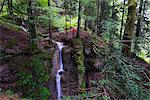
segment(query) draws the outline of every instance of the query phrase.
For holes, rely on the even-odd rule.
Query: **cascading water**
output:
[[[60,68],[57,72],[56,79],[57,89],[58,95],[57,99],[58,98],[57,100],[61,100],[62,93],[61,92],[61,76],[64,71],[63,69],[62,56],[62,50],[64,46],[63,43],[59,42],[56,42],[57,45],[59,49],[59,56]]]

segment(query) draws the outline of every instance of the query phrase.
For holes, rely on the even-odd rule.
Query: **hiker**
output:
[[[71,32],[73,36],[75,36],[77,32],[77,28],[71,27]]]

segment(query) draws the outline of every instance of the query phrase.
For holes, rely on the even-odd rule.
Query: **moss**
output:
[[[76,63],[78,67],[79,74],[82,74],[80,75],[84,74],[85,70],[84,65],[84,58],[83,51],[84,50],[80,49],[79,50],[77,53],[75,58],[76,62]]]
[[[75,38],[73,41],[74,46],[75,45],[78,45],[83,46],[83,40],[82,42],[81,38]]]
[[[73,40],[74,52],[74,61],[77,66],[79,75],[79,82],[81,87],[81,85],[84,86],[82,83],[85,83],[83,82],[83,78],[85,71],[84,59],[83,48],[83,43],[81,39],[75,39]]]
[[[32,60],[33,59],[34,60],[38,59],[42,61],[39,62],[42,62],[45,60],[49,61],[48,62],[48,66],[49,66],[48,70],[50,70],[47,72],[50,72],[52,68],[52,66],[51,62],[50,62],[52,58],[52,54],[48,53],[50,52],[45,51],[45,52],[40,53],[37,55],[33,56]],[[40,66],[44,66],[44,64],[42,63],[43,65]],[[35,67],[37,67],[36,65]],[[44,67],[44,69],[45,69],[45,68]]]
[[[132,52],[134,47],[133,42],[133,37],[135,37],[135,31],[134,33],[135,24],[134,26],[136,19],[137,21],[136,14],[136,7],[137,3],[136,0],[128,0],[128,12],[127,19],[124,31],[123,40],[127,40],[128,41],[132,40],[132,42],[129,42],[123,43],[124,45],[122,48],[122,53],[129,57],[131,56],[131,50]]]
[[[21,31],[22,30],[20,26],[13,24],[9,22],[4,19],[0,19],[0,25],[12,30],[17,31]]]

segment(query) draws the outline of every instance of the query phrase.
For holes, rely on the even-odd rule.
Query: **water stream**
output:
[[[57,100],[61,100],[62,93],[61,92],[61,75],[62,75],[64,71],[63,68],[62,55],[62,50],[64,46],[63,43],[59,42],[56,42],[57,45],[59,49],[59,58],[60,66],[58,71],[57,72],[56,78],[57,90],[58,93]]]

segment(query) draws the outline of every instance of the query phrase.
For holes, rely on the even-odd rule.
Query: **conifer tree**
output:
[[[136,18],[136,9],[137,1],[135,0],[128,0],[128,12],[127,19],[125,27],[125,29],[123,37],[123,44],[122,53],[125,55],[130,57],[131,55],[131,43],[133,42],[131,42],[133,38],[135,35],[134,28],[135,30],[134,22],[135,24]]]

